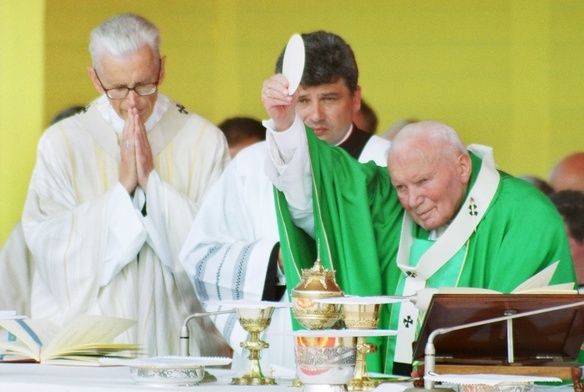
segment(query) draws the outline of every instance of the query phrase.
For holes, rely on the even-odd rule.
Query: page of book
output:
[[[8,331],[16,337],[16,341],[0,341],[0,348],[6,352],[3,360],[20,360],[24,358],[29,358],[40,363],[61,362],[66,360],[81,361],[91,361],[97,364],[97,358],[104,356],[108,356],[126,351],[129,353],[141,351],[141,347],[135,344],[113,343],[114,339],[123,332],[135,324],[133,320],[97,315],[80,315],[62,329],[52,321],[43,319],[0,319],[0,327]]]

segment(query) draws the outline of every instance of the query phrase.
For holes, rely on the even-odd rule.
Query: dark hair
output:
[[[335,83],[341,78],[349,90],[352,94],[356,91],[358,84],[358,69],[354,54],[351,48],[342,38],[335,34],[323,31],[316,31],[316,32],[301,34],[304,43],[305,51],[305,66],[300,84],[303,86],[317,86],[323,84]],[[276,64],[276,73],[281,73],[285,48],[281,53]]]
[[[584,193],[573,190],[563,190],[552,194],[549,196],[563,218],[569,230],[569,234],[580,244],[584,244]]]
[[[549,196],[554,192],[553,188],[544,180],[536,176],[530,175],[523,175],[518,177],[519,178],[524,180],[530,183],[546,195]]]
[[[225,120],[217,126],[224,132],[229,146],[232,146],[237,144],[244,140],[251,138],[256,138],[260,140],[265,140],[265,136],[266,130],[260,121],[256,119],[248,117],[233,117]]]

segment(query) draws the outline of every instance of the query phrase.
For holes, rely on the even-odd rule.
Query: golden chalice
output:
[[[377,329],[379,322],[380,303],[374,303],[363,304],[357,303],[343,303],[343,314],[345,325],[349,328],[361,330],[368,330]],[[348,384],[348,390],[359,390],[364,391],[374,389],[382,382],[370,379],[367,369],[366,354],[377,352],[377,346],[372,343],[367,343],[364,336],[358,336],[356,346],[357,355],[355,371],[353,378]]]
[[[229,311],[222,310],[215,312],[205,314],[218,314],[236,312],[239,317],[239,322],[243,329],[249,333],[249,339],[240,343],[241,347],[249,350],[249,354],[245,372],[243,376],[232,379],[232,384],[245,385],[266,385],[275,384],[275,380],[264,376],[261,369],[260,360],[260,351],[265,348],[268,348],[269,344],[259,338],[260,333],[267,329],[271,322],[271,318],[273,313],[276,308],[290,308],[290,303],[250,300],[243,299],[237,300],[206,301],[208,305],[214,305],[233,309],[235,310]]]
[[[241,342],[241,347],[249,350],[249,354],[245,372],[243,376],[232,379],[232,384],[245,385],[270,385],[275,384],[275,379],[264,376],[261,370],[260,361],[260,351],[269,346],[267,342],[260,340],[259,334],[267,328],[271,322],[271,317],[275,308],[271,306],[265,307],[240,307],[236,308],[239,318],[240,325],[250,334],[249,340]]]

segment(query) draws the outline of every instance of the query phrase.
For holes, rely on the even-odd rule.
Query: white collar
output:
[[[351,135],[353,131],[353,124],[351,124],[349,129],[348,131],[343,138],[343,139],[336,144],[334,145],[337,146],[338,146],[345,142]]]

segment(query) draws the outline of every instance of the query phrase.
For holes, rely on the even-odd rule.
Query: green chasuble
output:
[[[320,241],[320,257],[325,267],[335,269],[337,282],[347,295],[400,295],[400,281],[404,275],[397,266],[396,259],[404,211],[391,184],[387,168],[377,166],[373,163],[361,164],[340,148],[330,146],[316,138],[312,131],[307,132],[313,178],[313,201],[316,239],[311,238],[291,221],[285,198],[281,192],[276,192],[276,205],[288,292],[298,285],[300,269],[310,268],[316,259],[316,240]],[[575,274],[562,218],[547,197],[527,182],[499,172],[501,177],[497,191],[483,218],[463,249],[426,282],[427,287],[453,286],[486,288],[509,293],[525,280],[556,261],[560,262],[550,284],[575,282]],[[376,354],[367,354],[368,370],[393,373],[393,339],[376,338],[369,340],[380,346]],[[397,317],[390,323],[390,313],[399,314],[399,304],[382,306],[379,328],[397,330]],[[469,189],[474,185],[481,165],[481,159],[471,153],[473,169]],[[428,240],[428,232],[414,224],[413,233],[415,239]]]

